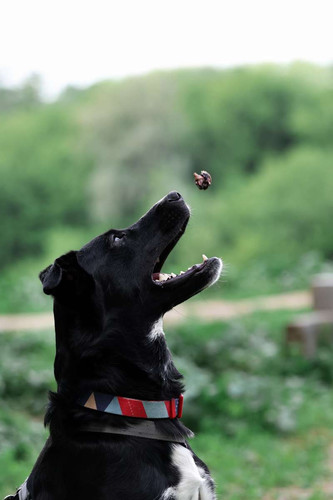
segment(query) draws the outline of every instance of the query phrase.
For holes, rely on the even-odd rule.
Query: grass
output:
[[[326,475],[326,447],[328,440],[333,439],[333,432],[326,429],[319,433],[301,434],[291,437],[275,436],[264,432],[246,432],[232,439],[212,433],[199,434],[195,440],[193,448],[196,453],[209,464],[217,486],[218,498],[237,500],[246,500],[262,499],[267,492],[273,489],[294,485],[304,488],[311,487],[317,482],[323,480]]]
[[[181,371],[185,373],[188,390],[185,397],[184,421],[197,432],[196,438],[190,443],[194,450],[209,466],[216,481],[219,498],[226,500],[263,499],[267,492],[290,486],[305,488],[314,487],[311,500],[327,499],[319,486],[328,478],[327,461],[328,448],[333,439],[333,399],[331,373],[331,350],[321,349],[315,362],[307,362],[295,351],[286,357],[283,347],[283,329],[294,313],[287,311],[257,312],[250,316],[228,322],[200,323],[186,323],[181,326],[167,329],[167,337]],[[42,425],[42,417],[47,399],[47,390],[54,387],[52,368],[54,352],[54,334],[47,332],[0,334],[0,395],[1,399],[0,422],[0,497],[13,492],[29,473],[43,445],[46,434]]]

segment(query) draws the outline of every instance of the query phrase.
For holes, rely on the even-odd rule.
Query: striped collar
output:
[[[150,401],[128,398],[102,393],[89,391],[83,394],[77,399],[77,403],[82,406],[91,409],[107,413],[129,417],[148,419],[168,419],[181,418],[183,407],[183,397],[182,393],[178,398],[172,398],[171,400],[161,401]]]

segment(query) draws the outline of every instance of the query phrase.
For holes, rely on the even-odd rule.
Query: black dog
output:
[[[40,274],[44,292],[53,296],[56,333],[55,377],[58,385],[57,393],[51,395],[45,421],[50,427],[50,436],[27,481],[13,498],[43,500],[215,500],[214,486],[206,465],[194,455],[186,441],[192,434],[180,421],[183,388],[180,374],[174,365],[162,331],[162,318],[165,312],[214,283],[220,275],[222,263],[217,257],[206,259],[178,276],[160,273],[164,261],[184,232],[190,215],[189,209],[179,193],[171,192],[136,223],[125,230],[111,230],[94,239],[80,250],[71,252],[59,258]]]

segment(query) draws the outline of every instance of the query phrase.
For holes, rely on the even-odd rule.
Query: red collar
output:
[[[165,401],[148,401],[122,397],[103,393],[89,391],[78,398],[77,403],[87,408],[112,414],[121,415],[129,417],[150,419],[175,418],[181,418],[183,407],[183,396],[182,394],[177,398]]]

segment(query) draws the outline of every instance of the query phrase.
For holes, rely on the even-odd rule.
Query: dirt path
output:
[[[177,307],[165,316],[165,324],[178,324],[189,318],[197,318],[201,320],[224,320],[251,313],[258,310],[297,309],[311,306],[311,296],[309,292],[302,291],[270,296],[259,297],[234,301],[219,300],[190,302]],[[0,332],[39,330],[53,328],[54,324],[52,313],[38,313],[34,314],[20,314],[0,315]]]

